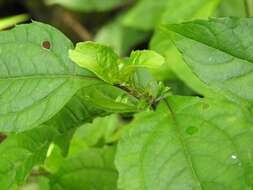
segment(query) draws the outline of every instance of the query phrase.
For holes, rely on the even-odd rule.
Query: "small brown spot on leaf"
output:
[[[51,45],[49,41],[44,41],[42,44],[43,48],[48,49],[50,49]]]
[[[0,143],[4,141],[7,137],[5,134],[1,133],[0,134]]]

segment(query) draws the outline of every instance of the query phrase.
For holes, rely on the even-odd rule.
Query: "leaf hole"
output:
[[[0,143],[2,143],[7,137],[5,134],[1,133],[0,134]]]
[[[51,47],[51,43],[48,41],[44,41],[42,44],[43,48],[48,49],[52,48]]]

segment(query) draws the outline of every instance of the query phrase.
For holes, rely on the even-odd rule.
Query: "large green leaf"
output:
[[[162,23],[183,21],[181,19],[189,19],[193,17],[193,15],[196,17],[201,17],[204,15],[209,15],[217,6],[220,0],[187,0],[189,1],[181,0],[159,0],[155,1],[151,0],[140,0],[125,16],[123,22],[127,26],[137,28],[143,30],[152,30],[158,25]]]
[[[251,190],[253,186],[252,173],[253,175],[253,143],[252,145],[253,134],[252,119],[246,111],[240,108],[235,104],[227,101],[220,101],[208,99],[202,99],[194,97],[170,97],[154,112],[148,112],[138,115],[123,138],[119,141],[116,157],[116,166],[119,172],[119,180],[118,185],[119,189],[126,190],[188,190]]]
[[[252,105],[253,101],[253,73],[252,75],[253,67],[252,45],[253,39],[251,34],[253,31],[253,19],[222,18],[220,19],[211,19],[208,21],[196,21],[180,24],[173,24],[166,27],[168,32],[167,35],[172,39],[179,50],[182,54],[186,62],[197,76],[203,81],[217,91],[221,92],[227,97],[238,102]]]
[[[53,175],[52,182],[52,190],[64,190],[66,189],[77,190],[83,189],[88,190],[116,190],[116,185],[118,174],[113,163],[114,159],[114,148],[107,147],[102,149],[94,149],[96,148],[86,150],[79,153],[73,156],[68,157],[62,164],[59,170]]]
[[[71,42],[61,33],[55,29],[47,25],[35,22],[31,24],[21,25],[9,31],[0,32],[0,120],[0,131],[22,131],[37,126],[53,117],[53,115],[59,111],[81,87],[88,86],[99,82],[92,74],[74,64],[68,57],[68,50],[73,47]]]

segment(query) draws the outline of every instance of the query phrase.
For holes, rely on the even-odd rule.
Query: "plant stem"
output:
[[[248,0],[244,0],[244,4],[245,12],[246,17],[250,17],[250,10]]]
[[[0,19],[0,30],[8,28],[14,26],[16,24],[24,22],[28,20],[29,20],[30,17],[26,14],[21,14],[19,15],[13,16],[2,19]]]

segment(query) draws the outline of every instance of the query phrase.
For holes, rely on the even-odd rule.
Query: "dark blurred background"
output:
[[[66,34],[74,42],[88,40],[92,40],[99,29],[111,19],[115,17],[119,13],[130,8],[134,4],[135,0],[129,0],[124,3],[109,10],[101,11],[92,11],[72,10],[63,7],[59,5],[50,5],[46,4],[44,0],[0,0],[0,18],[3,18],[9,16],[21,14],[25,13],[29,15],[31,19],[42,22],[47,23],[56,27]]]

